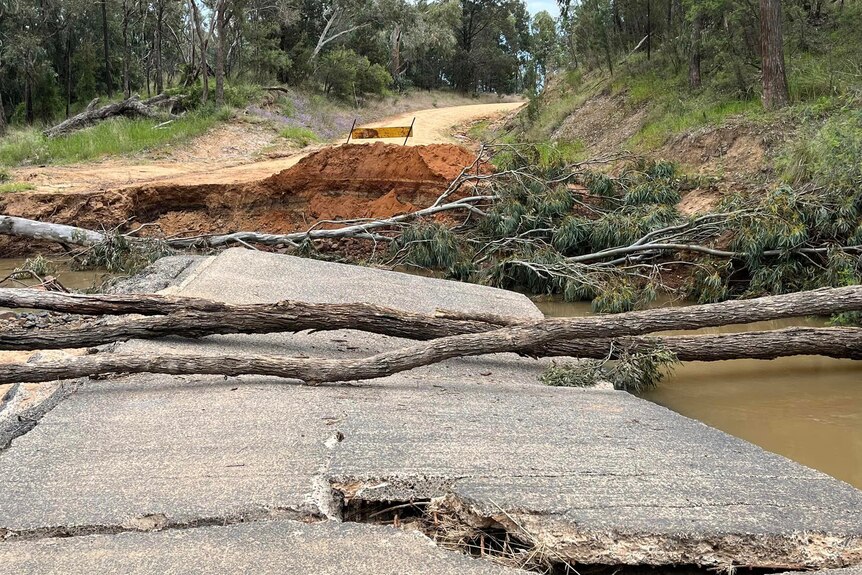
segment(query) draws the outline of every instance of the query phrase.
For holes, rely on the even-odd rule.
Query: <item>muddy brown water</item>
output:
[[[51,275],[57,279],[64,287],[70,290],[88,290],[100,285],[107,273],[103,270],[72,271],[67,260],[57,259],[59,260],[51,260],[55,269]],[[0,280],[6,278],[17,268],[23,265],[27,261],[23,258],[0,258]],[[22,287],[38,285],[38,281],[23,277],[19,280],[8,279],[2,283],[0,287]]]
[[[862,489],[862,362],[813,356],[796,356],[766,361],[746,359],[714,362],[684,362],[654,390],[641,394],[644,398],[837,478]],[[781,328],[800,325],[819,326],[824,324],[823,319],[801,318],[702,329],[697,333],[724,333]],[[549,317],[580,317],[592,314],[589,303],[568,303],[551,299],[538,299],[535,304]]]

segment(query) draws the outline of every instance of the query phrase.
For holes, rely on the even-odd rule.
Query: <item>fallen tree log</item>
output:
[[[485,215],[474,204],[493,200],[497,196],[469,196],[458,200],[383,219],[353,223],[336,228],[318,229],[282,234],[245,231],[216,235],[205,235],[182,238],[166,238],[162,240],[168,247],[175,249],[218,247],[234,244],[257,244],[273,246],[300,245],[303,241],[342,238],[360,238],[375,241],[388,241],[393,239],[373,232],[409,222],[413,220],[452,210],[465,210]],[[88,247],[95,245],[105,240],[105,235],[97,231],[60,224],[47,223],[14,216],[0,215],[0,234]],[[124,235],[127,240],[145,242],[153,239]]]
[[[104,353],[58,361],[7,365],[0,371],[0,384],[38,382],[120,373],[154,373],[176,375],[276,376],[315,384],[380,378],[456,357],[491,353],[474,348],[463,353],[447,347],[452,343],[439,339],[426,346],[416,346],[360,359],[292,358],[272,355],[214,356],[167,354],[152,356]],[[628,338],[613,342],[619,351],[646,352],[660,346],[675,352],[681,361],[713,361],[744,358],[755,359],[771,359],[794,355],[822,355],[839,358],[862,359],[862,328],[788,328],[783,330],[715,335]],[[572,345],[565,353],[585,358],[603,359],[609,357],[608,350],[612,340],[575,340],[564,343]],[[521,344],[507,346],[501,345],[494,351],[527,351],[531,345]]]
[[[442,319],[435,316],[408,312],[367,304],[322,304],[288,301],[270,304],[231,305],[205,300],[190,299],[189,309],[182,309],[182,299],[166,298],[162,303],[149,294],[139,303],[127,296],[118,296],[117,301],[111,302],[112,296],[97,296],[103,299],[85,303],[77,308],[70,304],[78,298],[51,298],[55,294],[42,292],[51,303],[36,306],[19,304],[33,301],[28,297],[15,297],[5,292],[37,290],[0,290],[0,306],[19,307],[35,307],[75,313],[99,313],[100,308],[110,314],[127,313],[147,313],[149,317],[85,320],[76,324],[37,329],[11,327],[0,332],[0,350],[61,349],[75,347],[89,347],[131,339],[152,339],[170,336],[193,338],[219,334],[253,334],[350,329],[415,340],[424,340],[453,335],[488,331],[497,327],[482,322]],[[155,310],[168,310],[166,315],[152,315]]]
[[[379,378],[454,358],[506,352],[527,353],[554,344],[592,338],[614,338],[640,335],[657,331],[690,329],[806,315],[818,315],[862,309],[862,286],[851,286],[745,300],[667,309],[658,309],[599,317],[542,320],[483,332],[443,337],[424,343],[355,360],[339,360],[261,356],[241,358],[220,356],[215,358],[166,354],[154,357],[133,357],[107,354],[49,363],[9,366],[0,373],[0,383],[29,382],[120,372],[145,372],[175,374],[271,375],[302,380],[310,384]],[[851,350],[854,354],[858,347],[851,342]]]
[[[45,136],[51,138],[70,133],[114,116],[140,117],[156,117],[165,115],[165,111],[160,111],[154,108],[164,106],[177,100],[165,94],[161,94],[143,101],[136,95],[122,101],[113,103],[97,108],[95,106],[96,100],[90,103],[84,111],[42,132]]]
[[[26,238],[35,240],[50,241],[65,244],[89,246],[95,245],[104,239],[104,235],[98,232],[77,227],[58,224],[49,224],[33,220],[11,216],[0,215],[0,234]]]
[[[476,321],[455,321],[414,314],[391,314],[382,307],[366,316],[361,309],[375,306],[340,305],[338,312],[325,304],[310,304],[320,306],[320,310],[303,309],[302,315],[271,313],[256,308],[247,314],[227,315],[196,311],[172,313],[168,315],[115,320],[93,319],[76,325],[37,329],[7,328],[0,335],[0,350],[36,350],[90,347],[135,339],[154,339],[169,337],[197,338],[222,334],[256,334],[349,329],[415,340],[427,340],[454,335],[490,331],[499,326]],[[520,354],[535,357],[616,358],[622,352],[635,353],[664,348],[672,352],[682,361],[718,361],[736,359],[771,359],[796,355],[819,355],[835,358],[862,359],[862,328],[821,328],[797,327],[789,329],[713,335],[672,336],[650,336],[618,338],[577,339],[552,343],[525,350]],[[300,308],[307,304],[294,304]]]
[[[209,335],[240,333],[249,334],[350,329],[416,340],[426,340],[463,334],[489,332],[500,327],[543,323],[510,317],[480,314],[475,315],[444,311],[430,315],[363,303],[337,304],[308,303],[288,300],[275,303],[247,304],[236,305],[204,299],[153,294],[75,294],[26,289],[0,289],[0,307],[31,308],[78,314],[116,315],[135,314],[155,317],[123,319],[109,322],[99,321],[39,330],[9,328],[0,333],[0,349],[11,350],[53,349],[92,346],[135,338],[146,339],[174,336],[197,338]],[[775,310],[750,321],[812,315],[824,315],[862,308],[862,285],[846,288],[825,289],[773,297]],[[571,347],[568,342],[555,342],[551,345],[527,351],[532,355],[566,355],[593,357],[582,353],[591,346]],[[710,304],[717,308],[711,324],[742,323],[737,315],[723,322],[721,308],[733,303],[743,304],[760,300],[739,300],[720,304]],[[593,318],[572,319],[567,321],[600,320],[623,316],[601,316]],[[687,329],[674,323],[661,329]],[[682,317],[692,308],[675,308]],[[598,347],[607,353],[608,345]],[[795,302],[791,305],[781,304],[791,300]]]

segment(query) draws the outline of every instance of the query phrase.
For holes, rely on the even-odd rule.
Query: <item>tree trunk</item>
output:
[[[698,89],[702,86],[701,73],[701,61],[702,57],[701,50],[701,39],[703,20],[703,13],[699,8],[695,8],[695,13],[692,18],[691,29],[691,40],[689,66],[689,83],[691,89]]]
[[[128,31],[130,14],[124,2],[123,11],[122,31],[123,43],[123,89],[124,97],[127,98],[131,97],[130,80],[131,51],[128,36]]]
[[[71,63],[72,41],[72,29],[70,24],[67,31],[67,38],[64,59],[66,74],[66,87],[65,110],[65,118],[69,118],[70,112],[70,107],[72,96],[72,68]]]
[[[379,220],[374,220],[332,229],[313,229],[308,231],[285,234],[272,234],[257,232],[235,232],[229,234],[167,239],[163,241],[171,248],[216,247],[237,243],[241,244],[252,243],[277,246],[286,245],[297,245],[303,241],[351,237],[379,241],[389,241],[393,239],[373,232],[381,228],[386,228],[423,217],[452,210],[477,211],[473,204],[495,199],[495,196],[469,196],[462,199]],[[0,214],[0,234],[14,235],[31,239],[49,239],[56,224],[48,223]],[[88,246],[99,241],[93,242],[83,238],[104,237],[99,232],[70,226],[59,227],[78,230],[80,234],[69,241],[72,245],[81,245]],[[138,103],[146,106],[170,101],[165,94]],[[45,132],[47,135],[59,130],[66,131],[68,122],[75,122],[85,112]],[[4,221],[19,222],[17,226],[11,224],[4,226]],[[136,98],[110,105],[119,106]],[[98,119],[90,115],[80,120]],[[87,124],[81,123],[75,127],[80,127]],[[128,238],[133,241],[137,238]]]
[[[393,29],[390,35],[390,70],[393,80],[398,86],[399,84],[398,80],[400,75],[401,65],[400,50],[402,33],[400,24],[396,24]]]
[[[43,240],[76,245],[92,245],[104,239],[102,234],[71,226],[56,224],[47,225],[27,219],[0,215],[0,234],[24,237],[36,240]]]
[[[217,36],[216,47],[215,80],[216,84],[216,105],[220,107],[224,105],[225,47],[226,34],[227,30],[226,9],[227,0],[220,0],[217,4],[215,12]]]
[[[33,83],[33,75],[32,70],[25,71],[25,94],[24,98],[25,102],[25,120],[28,125],[32,125],[34,122],[33,89],[32,85]]]
[[[6,134],[7,128],[7,124],[4,106],[3,104],[2,91],[0,91],[0,137]]]
[[[162,48],[164,9],[164,4],[163,0],[158,0],[157,5],[156,32],[155,44],[156,58],[155,92],[161,94],[164,87],[164,78],[162,54]]]
[[[290,301],[268,304],[231,305],[207,300],[149,295],[84,295],[17,289],[0,291],[0,306],[36,308],[78,314],[142,314],[145,318],[125,318],[107,321],[103,317],[83,319],[71,326],[65,324],[37,330],[13,327],[0,331],[0,350],[60,349],[90,347],[133,339],[153,339],[171,336],[194,338],[220,334],[255,334],[349,329],[414,340],[427,340],[456,335],[491,331],[500,327],[530,323],[516,318],[486,318],[479,316],[448,314],[427,315],[367,304],[320,304]],[[600,359],[617,356],[623,350],[633,353],[666,347],[682,361],[713,361],[744,358],[765,359],[795,355],[821,355],[839,358],[862,359],[862,328],[790,328],[783,330],[735,334],[607,339],[580,339],[553,343],[523,352],[534,357],[563,356]]]
[[[652,34],[651,4],[652,4],[651,0],[647,0],[647,8],[646,12],[647,16],[647,59],[651,60]]]
[[[348,360],[254,356],[240,358],[223,356],[213,357],[166,355],[147,357],[108,354],[65,361],[7,366],[0,375],[0,383],[33,382],[118,372],[127,373],[145,372],[174,374],[269,375],[298,379],[310,384],[379,378],[454,358],[509,352],[524,353],[564,344],[593,342],[597,338],[616,338],[637,336],[657,331],[694,329],[791,317],[837,313],[862,309],[862,286],[851,286],[752,299],[666,309],[656,309],[610,316],[534,321],[484,332],[450,336],[360,359]],[[801,330],[789,339],[780,334],[770,345],[770,351],[758,350],[760,358],[784,353],[782,348],[832,353],[841,348],[851,357],[860,357],[859,330]],[[735,349],[752,349],[752,341],[763,334],[750,337]],[[728,334],[721,345],[727,346],[730,339],[741,334]],[[822,348],[817,347],[823,337],[830,343]],[[833,340],[825,332],[838,335]],[[723,354],[720,345],[714,353]]]
[[[104,55],[105,75],[107,91],[108,95],[111,95],[113,90],[113,85],[110,64],[109,39],[109,31],[107,9],[107,0],[101,0],[101,6],[103,41]]]
[[[437,345],[444,340],[435,340],[429,345],[423,345],[355,360],[341,360],[254,355],[240,357],[167,354],[147,357],[111,353],[51,362],[6,365],[0,375],[0,384],[38,382],[120,373],[156,373],[176,375],[202,374],[232,376],[248,375],[273,376],[300,380],[308,384],[375,379],[457,357],[480,355],[473,352],[463,353]],[[794,355],[824,355],[837,358],[862,359],[862,330],[855,328],[791,328],[784,330],[735,334],[691,336],[671,336],[659,338],[631,338],[635,343],[628,352],[649,351],[659,345],[675,352],[680,360],[711,361],[743,358],[758,359],[772,359]],[[601,350],[596,342],[575,340],[574,345],[583,345],[585,351],[580,357],[608,358],[607,347]],[[436,353],[428,354],[425,349],[434,347]]]
[[[209,73],[209,67],[207,61],[207,48],[209,40],[209,34],[204,34],[200,11],[197,6],[196,0],[189,0],[192,14],[192,18],[195,28],[195,32],[199,40],[200,52],[200,65],[199,69],[202,76],[202,85],[203,89],[201,99],[201,104],[206,104],[208,100]]]
[[[771,110],[786,106],[789,102],[789,96],[784,62],[781,5],[781,0],[760,0],[760,25],[762,72],[762,83],[763,87],[762,100],[765,108]]]

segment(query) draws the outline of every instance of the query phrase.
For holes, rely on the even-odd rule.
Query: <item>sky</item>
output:
[[[532,16],[543,10],[547,11],[554,17],[558,16],[559,12],[557,2],[557,0],[525,0],[529,12]]]

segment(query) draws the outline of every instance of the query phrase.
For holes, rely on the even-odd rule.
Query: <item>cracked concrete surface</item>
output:
[[[42,547],[43,542],[13,542],[18,535],[28,538],[255,521],[261,530],[279,529],[291,519],[338,519],[341,498],[397,502],[433,498],[438,510],[479,526],[495,525],[529,537],[561,558],[576,563],[727,566],[748,565],[787,569],[846,566],[862,562],[862,491],[623,392],[546,388],[535,381],[543,363],[508,354],[451,361],[379,380],[346,386],[307,387],[271,378],[179,377],[144,375],[88,382],[43,417],[41,423],[0,455],[0,528],[11,545]],[[430,313],[436,308],[539,317],[537,308],[523,296],[489,288],[241,250],[229,250],[188,273],[179,293],[237,302],[272,301],[288,298],[322,302],[364,301]],[[198,341],[129,342],[120,352],[236,353],[242,351],[353,358],[404,343],[397,339],[349,331],[306,335],[220,336]],[[99,549],[117,549],[116,537],[161,549],[170,536],[115,534],[94,539]],[[358,529],[326,524],[326,529]]]
[[[308,524],[289,520],[285,521],[148,533],[126,533],[107,536],[101,535],[0,544],[0,562],[3,572],[21,575],[82,575],[120,573],[124,575],[147,575],[249,573],[260,575],[307,574],[330,575],[433,574],[438,575],[517,575],[525,573],[442,550],[420,534],[388,527],[327,523]]]

